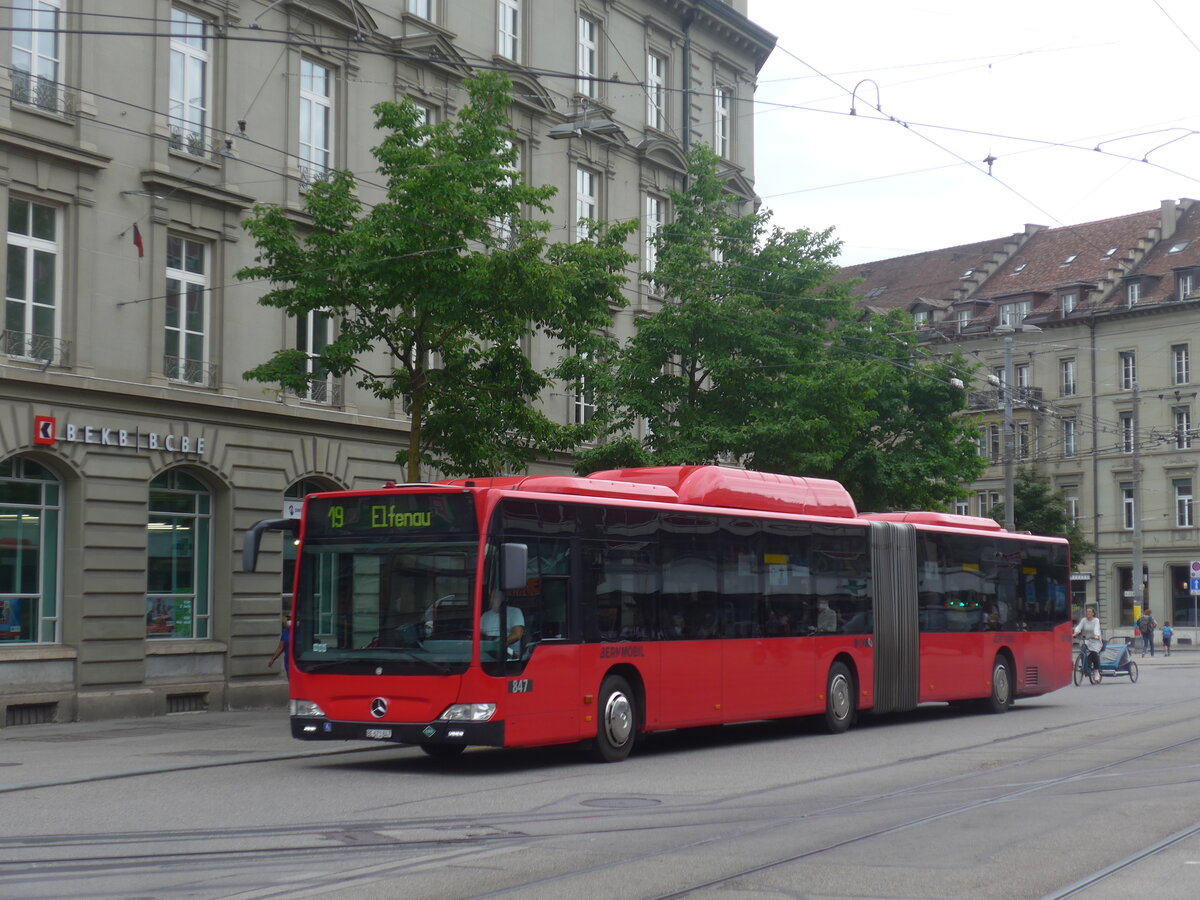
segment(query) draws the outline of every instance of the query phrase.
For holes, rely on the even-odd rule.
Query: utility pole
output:
[[[1139,428],[1140,406],[1139,386],[1136,380],[1132,383],[1132,454],[1133,523],[1131,573],[1131,587],[1134,600],[1139,607],[1144,607],[1145,594],[1142,572],[1143,543],[1141,489],[1141,457]]]
[[[1003,423],[1005,435],[1005,442],[1003,466],[1004,478],[1004,528],[1010,532],[1015,531],[1014,516],[1014,477],[1015,431],[1013,416],[1013,339],[1011,334],[1004,336]]]

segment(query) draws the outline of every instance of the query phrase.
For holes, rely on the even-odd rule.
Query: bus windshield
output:
[[[473,505],[466,495],[411,495],[316,498],[310,499],[309,528],[302,546],[295,604],[295,663],[301,671],[352,674],[451,674],[465,671],[471,659],[474,585],[478,543],[474,535]]]

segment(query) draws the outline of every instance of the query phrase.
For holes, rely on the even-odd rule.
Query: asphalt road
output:
[[[282,711],[194,714],[160,719],[18,727],[0,730],[0,898],[509,897],[922,898],[1195,897],[1200,886],[1200,653],[1143,661],[1139,683],[1117,678],[1023,701],[1004,715],[972,714],[934,705],[903,716],[867,717],[845,736],[823,735],[817,723],[757,724],[659,736],[621,764],[595,765],[571,748],[531,751],[474,750],[451,762],[431,760],[414,748],[293,742]]]

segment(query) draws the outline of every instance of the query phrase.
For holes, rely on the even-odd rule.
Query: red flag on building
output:
[[[139,258],[144,257],[144,246],[141,234],[137,224],[133,223],[133,243],[137,249]]]

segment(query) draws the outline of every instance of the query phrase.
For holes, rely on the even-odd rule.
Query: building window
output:
[[[58,28],[61,5],[57,0],[16,0],[12,7],[12,101],[55,113],[63,111],[63,97],[60,83],[60,54]]]
[[[211,386],[207,352],[208,322],[206,244],[169,234],[167,241],[165,355],[165,374],[171,380]]]
[[[1176,479],[1172,482],[1174,491],[1175,505],[1175,526],[1182,528],[1190,528],[1194,526],[1192,482],[1190,479]]]
[[[1031,386],[1030,375],[1030,366],[1027,362],[1023,364],[1018,364],[1014,366],[1014,388],[1020,391],[1025,391]]]
[[[714,150],[720,158],[729,158],[731,149],[730,139],[732,118],[731,113],[731,90],[727,87],[719,85],[714,88]]]
[[[1136,354],[1132,351],[1128,351],[1119,353],[1120,375],[1120,386],[1122,390],[1132,390],[1136,385],[1137,380],[1136,361]]]
[[[1019,302],[1007,304],[1000,307],[1000,325],[1015,327],[1021,324],[1031,311],[1031,301],[1026,300]]]
[[[497,51],[499,56],[515,61],[519,61],[521,31],[520,26],[520,0],[497,0]]]
[[[10,356],[34,360],[57,361],[57,337],[59,322],[60,271],[59,266],[60,248],[58,242],[61,212],[58,208],[11,196],[9,202],[5,321],[3,335],[3,350]]]
[[[1177,274],[1177,278],[1178,300],[1185,300],[1194,295],[1196,282],[1195,273],[1190,271]]]
[[[959,333],[968,327],[972,318],[971,310],[967,309],[957,310],[955,319],[956,325],[956,329]]]
[[[1060,359],[1061,391],[1062,396],[1072,396],[1076,394],[1077,390],[1077,367],[1075,358]]]
[[[296,347],[305,354],[305,373],[312,376],[307,390],[300,395],[301,399],[317,403],[330,404],[334,402],[333,393],[334,385],[332,377],[321,363],[320,354],[332,339],[332,320],[329,315],[321,311],[310,311],[305,317],[296,317]]]
[[[918,327],[923,327],[929,324],[929,310],[921,310],[912,312],[912,317],[915,325]]]
[[[203,157],[208,155],[209,98],[210,94],[209,75],[208,22],[188,12],[172,8],[169,79],[169,128],[172,149]]]
[[[58,641],[59,586],[61,579],[59,545],[60,541],[61,489],[58,480],[46,469],[29,459],[14,457],[0,463],[0,647],[14,643],[54,643]]]
[[[644,230],[644,272],[648,274],[655,270],[657,262],[657,238],[663,223],[663,214],[664,200],[653,194],[646,194],[646,200]]]
[[[977,493],[978,515],[981,517],[989,517],[992,509],[1000,503],[1000,495],[998,491],[980,491]]]
[[[1062,430],[1062,457],[1074,457],[1077,453],[1077,421],[1072,418],[1065,418],[1061,420]]]
[[[298,141],[300,177],[303,184],[309,184],[324,177],[331,167],[332,98],[333,80],[331,69],[302,58],[300,65],[300,81],[298,127]]]
[[[1078,494],[1078,485],[1064,485],[1061,490],[1064,497],[1066,513],[1071,522],[1079,522],[1081,512],[1080,500]]]
[[[1177,385],[1189,384],[1190,380],[1190,367],[1189,346],[1185,344],[1171,346],[1172,360],[1172,369],[1173,383]]]
[[[516,178],[521,166],[521,148],[510,141],[506,140],[504,144],[506,151],[512,153],[512,163],[505,166],[505,174],[499,179],[499,184],[507,189],[511,189],[516,182]],[[494,216],[491,221],[494,233],[498,240],[505,245],[511,245],[515,230],[515,214]]]
[[[1139,301],[1141,294],[1141,283],[1135,281],[1127,284],[1126,289],[1126,302],[1128,307],[1136,306]]]
[[[995,424],[985,426],[983,433],[983,439],[981,443],[981,454],[992,463],[998,462],[1001,458],[1001,427]]]
[[[590,421],[596,411],[596,405],[594,391],[588,386],[586,378],[581,375],[576,383],[573,401],[573,423],[578,424],[585,424]],[[584,354],[580,357],[586,360],[588,356]]]
[[[1062,315],[1066,316],[1073,312],[1077,305],[1078,295],[1076,292],[1063,293],[1060,297],[1060,307]]]
[[[599,86],[596,80],[599,74],[599,25],[595,20],[581,15],[578,19],[577,55],[577,93],[585,97],[596,98],[599,93]]]
[[[209,638],[211,617],[210,591],[211,495],[197,479],[180,470],[168,470],[150,483],[147,547],[147,596],[146,630],[148,638]]]
[[[1190,449],[1192,444],[1190,407],[1177,407],[1172,410],[1173,414],[1176,448],[1181,450]]]
[[[406,6],[408,13],[429,21],[433,20],[432,0],[407,0]]]
[[[646,96],[647,100],[647,126],[661,131],[666,129],[666,82],[667,62],[664,56],[655,52],[649,52],[647,56]]]
[[[1134,496],[1134,489],[1132,483],[1121,483],[1119,487],[1121,496],[1122,522],[1122,528],[1125,530],[1133,530],[1136,522],[1136,514]]]
[[[1133,453],[1135,444],[1134,425],[1133,413],[1129,412],[1123,412],[1119,414],[1119,425],[1121,452],[1128,454]]]
[[[962,498],[954,500],[954,514],[965,516],[970,515],[969,500]]]
[[[1036,434],[1030,423],[1024,422],[1016,424],[1016,453],[1018,460],[1028,460],[1035,451]]]
[[[598,218],[598,205],[597,194],[598,176],[596,172],[580,166],[577,170],[576,187],[576,241],[587,240],[592,236],[592,222]]]

